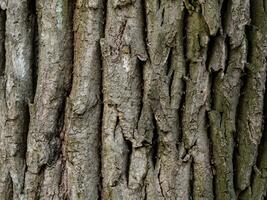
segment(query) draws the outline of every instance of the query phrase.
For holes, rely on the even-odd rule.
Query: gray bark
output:
[[[266,76],[267,40],[267,0],[261,0],[206,0],[74,0],[0,0],[0,199],[11,200],[61,199],[66,200],[121,200],[125,199],[140,200],[210,200],[266,200],[267,182],[267,119],[265,115],[267,111]]]
[[[37,6],[38,26],[39,44],[38,77],[34,101],[30,106],[30,116],[31,114],[27,144],[27,155],[26,160],[27,164],[27,168],[25,180],[25,199],[61,199],[65,192],[61,192],[61,185],[62,173],[64,168],[63,163],[62,147],[60,134],[62,130],[63,123],[64,103],[66,95],[71,83],[70,80],[71,76],[73,44],[72,43],[72,9],[73,5],[70,1],[60,0],[53,1],[37,0]]]
[[[103,25],[104,5],[102,0],[89,1],[79,0],[76,4],[74,16],[74,54],[73,77],[71,93],[67,101],[65,118],[64,141],[64,156],[66,160],[66,176],[65,178],[69,196],[70,199],[99,199],[100,183],[100,156],[101,114],[101,66],[100,45],[99,41],[103,34]]]

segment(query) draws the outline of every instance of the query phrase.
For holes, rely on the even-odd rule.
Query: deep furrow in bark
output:
[[[25,162],[27,143],[27,137],[29,122],[29,109],[28,105],[33,99],[32,79],[33,49],[33,42],[34,20],[32,11],[29,6],[29,0],[15,1],[17,0],[10,0],[8,3],[6,13],[6,33],[5,44],[6,54],[5,52],[6,60],[5,76],[6,80],[5,90],[6,106],[6,121],[5,123],[3,141],[4,139],[7,158],[6,165],[9,171],[13,186],[13,199],[21,199],[24,187]]]
[[[61,170],[59,176],[59,191],[58,195],[60,199],[64,199],[64,200],[68,198],[68,194],[67,193],[68,189],[67,184],[67,179],[66,160],[67,160],[66,155],[66,137],[65,132],[66,132],[64,124],[66,118],[66,114],[65,114],[67,109],[66,106],[69,94],[71,90],[71,88],[68,88],[66,92],[66,95],[63,100],[62,105],[59,112],[60,114],[58,120],[58,130],[59,134],[60,146],[58,152],[59,153],[58,157],[61,161],[61,167],[60,165]],[[72,83],[72,76],[70,79],[70,83]],[[73,73],[72,71],[71,74]]]
[[[133,149],[132,144],[129,140],[126,140],[126,144],[127,148],[128,152],[127,150],[126,161],[126,167],[125,172],[126,170],[126,176],[127,184],[129,187],[129,181],[130,171],[131,161]]]
[[[100,132],[99,137],[99,144],[100,142],[99,148],[100,162],[99,177],[100,175],[99,185],[100,183],[98,194],[99,192],[99,200],[103,199],[102,195],[103,188],[103,184],[102,167],[103,165],[102,160],[102,146],[103,148],[102,139],[102,129],[103,125],[104,107],[104,103],[103,84],[103,68],[104,62],[101,50],[101,43],[99,43],[100,45],[101,63],[101,88],[101,110],[100,120],[101,118],[99,129]],[[102,39],[104,36],[104,32],[106,28],[107,18],[107,4],[108,0],[103,0],[103,18],[102,20],[103,24]]]
[[[60,135],[61,127],[60,118],[62,115],[64,100],[70,87],[70,83],[73,53],[72,28],[72,2],[60,0],[54,1],[46,1],[42,0],[37,2],[37,9],[39,41],[38,77],[35,97],[33,103],[30,108],[30,115],[31,119],[28,137],[27,152],[27,169],[25,183],[25,199],[60,199],[60,184],[62,172],[62,159],[60,156],[61,144]]]
[[[172,80],[170,80],[171,78],[171,74],[172,76],[174,69],[173,71],[171,63],[173,54],[173,48],[170,48],[169,55],[168,53],[166,64],[165,74],[167,77],[167,81],[169,86],[173,85],[172,84],[170,81]],[[169,92],[170,94],[170,89]]]
[[[101,107],[100,116],[99,133],[100,133],[98,136],[99,141],[98,154],[100,158],[99,161],[100,166],[99,169],[99,179],[98,196],[98,200],[102,200],[103,181],[102,170],[102,135],[103,119],[102,121],[104,114],[104,103],[103,84],[103,59],[101,49],[101,45],[99,41],[100,49],[100,61],[101,69],[100,67],[101,73],[100,92],[101,105],[99,106]],[[102,37],[103,39],[104,32],[106,25],[107,10],[107,6],[106,5],[108,0],[103,0],[103,6],[102,29],[103,27],[102,33]]]
[[[75,3],[74,22],[74,62],[73,77],[71,93],[67,101],[67,105],[65,118],[65,144],[66,164],[67,194],[69,199],[96,199],[100,198],[98,191],[100,190],[100,156],[99,152],[100,144],[100,133],[101,111],[102,100],[101,97],[101,54],[99,41],[103,34],[104,1],[100,0],[89,1],[79,0]]]
[[[225,68],[228,63],[228,48],[227,46],[225,37],[219,34],[212,40],[214,40],[209,52],[208,53],[209,61],[207,62],[208,66],[208,69],[211,73],[211,78],[214,78],[219,71],[223,71],[227,70]],[[213,74],[212,72],[217,72]],[[213,81],[212,81],[213,83],[215,82]],[[211,89],[213,89],[212,87]]]
[[[223,74],[222,72],[221,75],[227,73],[227,71],[229,64],[230,56],[231,50],[230,52],[231,48],[230,41],[230,37],[226,34],[227,35],[222,37],[225,37],[224,44],[226,51],[226,57],[223,70]]]
[[[29,3],[31,5],[29,5],[33,18],[32,27],[33,25],[33,29],[32,52],[32,88],[33,92],[32,96],[34,97],[36,92],[37,83],[38,77],[38,68],[39,50],[39,37],[37,16],[36,9],[36,0],[30,0]],[[33,97],[31,100],[31,102],[32,104],[34,99]]]
[[[140,85],[141,91],[141,101],[140,110],[138,116],[138,121],[140,121],[142,116],[142,112],[144,105],[145,97],[145,93],[144,89],[145,91],[144,87],[145,89],[144,76],[144,70],[145,62],[140,60],[139,61],[139,72],[141,79],[141,87]],[[145,142],[144,140],[143,142]]]
[[[154,116],[153,118],[153,127],[154,125],[153,134],[151,148],[151,158],[154,169],[155,169],[157,161],[159,146],[159,137],[157,127],[156,120]]]
[[[5,74],[5,64],[6,60],[5,55],[6,55],[5,48],[5,41],[6,35],[5,37],[6,29],[6,11],[1,9],[1,6],[0,8],[0,56],[1,54],[0,59],[0,77],[3,78],[4,78]],[[6,95],[2,95],[0,96],[4,96]]]
[[[219,4],[220,6],[220,16],[221,14],[220,21],[221,25],[220,28],[220,33],[223,34],[225,33],[225,28],[227,20],[227,16],[229,15],[228,11],[229,13],[229,8],[228,8],[230,5],[230,0],[220,0]]]
[[[213,54],[212,52],[216,50],[215,44],[216,46],[216,40],[219,34],[214,35],[216,36],[210,36],[208,43],[207,50],[207,56],[205,64],[206,68],[207,66],[207,71],[211,72],[210,65],[212,57],[213,56],[209,56]]]

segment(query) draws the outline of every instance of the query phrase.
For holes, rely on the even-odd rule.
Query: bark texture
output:
[[[0,0],[0,200],[35,200],[39,199],[54,200],[165,200],[266,200],[267,184],[267,95],[266,91],[267,43],[267,0],[68,0]]]

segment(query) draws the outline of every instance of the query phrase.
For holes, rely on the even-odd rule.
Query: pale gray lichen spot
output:
[[[129,66],[130,62],[130,57],[128,56],[123,56],[122,59],[122,64],[123,68],[127,71],[125,72],[129,72],[130,70],[130,64]]]
[[[63,1],[61,0],[57,0],[56,5],[56,13],[57,17],[56,15],[57,21],[57,27],[58,29],[62,29],[63,21],[63,15],[62,17],[63,13]]]
[[[15,80],[8,78],[6,82],[6,92],[7,94],[11,93],[12,89],[13,88],[15,84],[14,85],[14,81]],[[10,101],[8,101],[7,104],[8,107],[10,107]]]
[[[7,6],[7,1],[6,0],[2,0],[0,3],[0,7],[2,10],[6,10]]]
[[[15,76],[19,79],[22,80],[26,75],[26,64],[24,58],[23,52],[23,48],[19,48],[16,54],[12,54],[12,61],[14,69]]]

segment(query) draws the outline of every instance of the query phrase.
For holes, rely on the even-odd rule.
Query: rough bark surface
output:
[[[64,150],[63,152],[66,164],[66,172],[65,179],[67,188],[66,191],[70,199],[99,199],[100,183],[100,140],[101,130],[100,126],[101,122],[101,66],[100,45],[99,41],[102,36],[104,22],[102,21],[104,16],[104,4],[102,0],[87,1],[83,0],[78,0],[75,5],[74,20],[74,54],[73,77],[71,93],[67,101],[66,109],[64,135]]]
[[[267,95],[266,91],[267,49],[267,0],[68,0],[0,0],[0,200],[15,200],[59,199],[66,200],[191,200],[266,200],[267,184]]]

